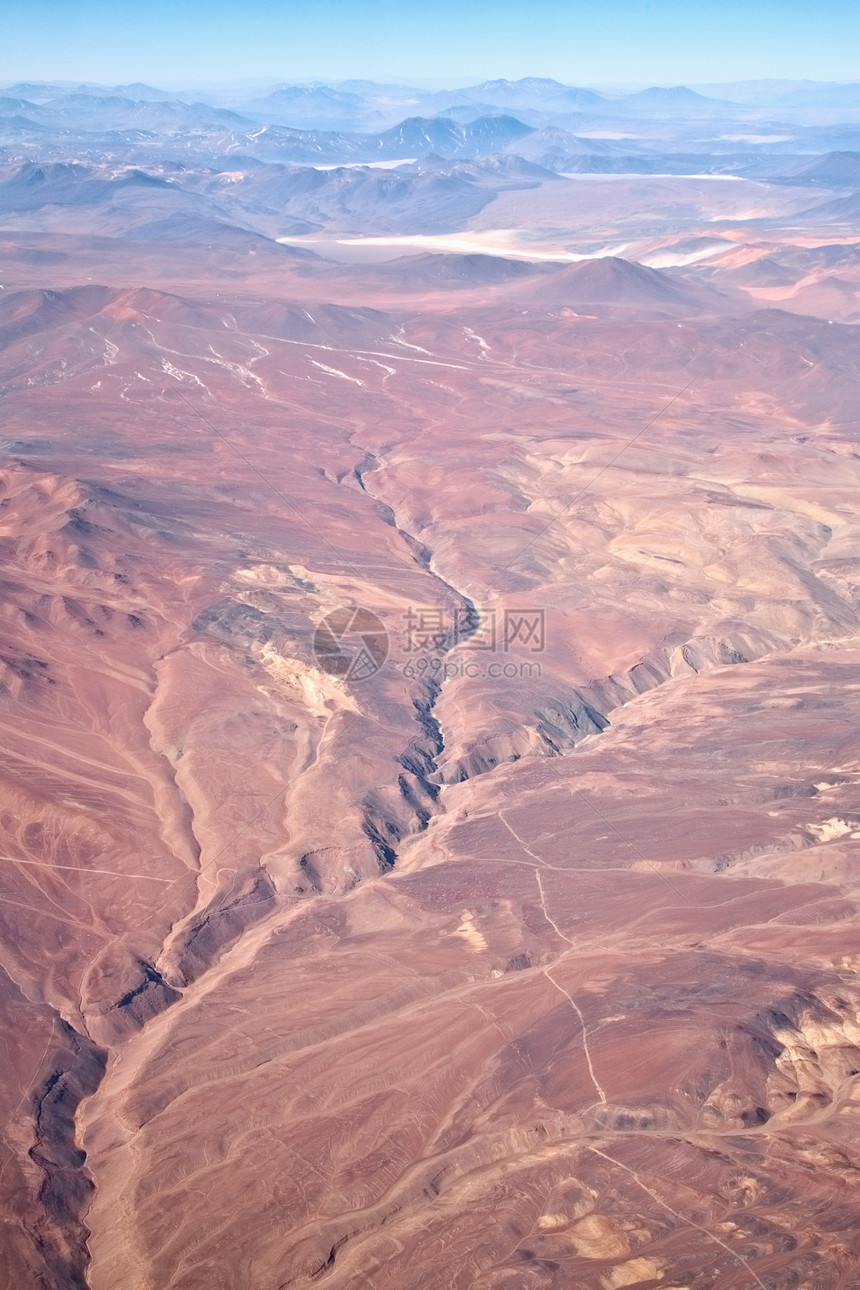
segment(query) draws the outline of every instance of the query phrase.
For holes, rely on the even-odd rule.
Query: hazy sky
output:
[[[61,78],[117,83],[139,80],[168,86],[254,78],[300,80],[360,77],[404,81],[442,79],[468,81],[493,77],[550,76],[569,83],[649,83],[671,84],[766,77],[860,80],[860,4],[855,0],[597,0],[335,0],[47,0],[0,0],[0,80]]]

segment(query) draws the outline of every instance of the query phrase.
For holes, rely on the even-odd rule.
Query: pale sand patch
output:
[[[385,170],[396,168],[403,165],[415,164],[418,158],[406,158],[402,159],[373,161],[350,162],[319,165],[313,166],[313,169],[321,171],[330,171],[338,169],[352,169],[365,168]]]
[[[790,141],[793,136],[789,135],[757,134],[727,134],[718,137],[722,140],[729,141],[763,143],[773,143]]]
[[[639,258],[639,262],[649,267],[657,269],[671,267],[680,267],[711,259],[717,256],[726,254],[726,242],[715,240],[703,248],[689,252],[678,252],[671,249],[644,254]]]
[[[553,1229],[566,1226],[569,1220],[564,1214],[558,1213],[549,1213],[540,1216],[537,1222],[539,1228],[544,1230]]]
[[[283,570],[272,564],[259,564],[245,569],[238,570],[233,576],[236,581],[255,586],[283,586],[290,582]]]
[[[550,251],[528,250],[502,231],[493,231],[464,238],[455,234],[425,235],[407,235],[349,238],[337,238],[339,245],[367,247],[400,246],[421,249],[496,256],[544,261],[560,260],[571,261],[593,258],[592,256],[572,253],[561,248]]]
[[[596,130],[598,131],[579,131],[577,137],[584,139],[599,139],[616,140],[635,139],[639,137],[635,134],[617,131]]]
[[[619,1227],[604,1215],[591,1214],[578,1221],[568,1234],[569,1238],[577,1253],[582,1257],[592,1259],[606,1259],[622,1257],[630,1254],[630,1247],[626,1237]]]
[[[265,643],[259,652],[260,660],[270,676],[306,707],[312,716],[329,718],[336,711],[347,709],[357,713],[358,706],[344,685],[336,678],[298,660],[286,658],[280,655],[272,645]]]
[[[487,944],[485,938],[475,925],[472,913],[467,910],[462,912],[461,917],[462,921],[453,934],[460,937],[475,951],[483,951],[487,949]]]
[[[821,823],[808,825],[808,830],[821,841],[830,841],[848,835],[853,835],[857,827],[856,822],[849,822],[839,817],[833,817]]]
[[[661,1274],[661,1267],[653,1260],[643,1257],[639,1257],[617,1265],[600,1278],[601,1284],[605,1290],[620,1290],[620,1288],[650,1280],[658,1279]]]

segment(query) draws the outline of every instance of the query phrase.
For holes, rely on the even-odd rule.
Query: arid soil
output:
[[[812,210],[834,193],[695,179],[586,179],[500,195],[461,236],[503,230],[511,257],[402,245],[359,260],[333,242],[322,259],[267,241],[232,246],[96,239],[50,218],[28,236],[9,226],[0,297],[2,628],[0,635],[0,1024],[3,1036],[0,1281],[50,1290],[747,1290],[849,1290],[860,1283],[860,850],[860,576],[857,233]],[[386,640],[346,633],[340,670],[320,642],[353,606],[377,616]]]

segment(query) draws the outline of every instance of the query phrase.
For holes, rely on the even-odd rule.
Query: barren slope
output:
[[[210,262],[140,248],[62,261],[45,288],[46,265],[23,261],[0,295],[4,449],[2,479],[2,959],[9,1072],[3,1085],[5,1262],[8,1283],[110,1290],[274,1290],[301,1286],[495,1290],[852,1287],[860,1273],[856,1234],[860,1033],[856,947],[860,673],[855,330],[850,325],[749,305],[715,274],[703,285],[616,259],[536,274],[470,272],[457,292],[427,261],[355,272],[287,256],[276,269],[226,249]],[[372,610],[387,631],[388,657],[365,675],[334,675],[313,641],[324,616],[348,605]]]

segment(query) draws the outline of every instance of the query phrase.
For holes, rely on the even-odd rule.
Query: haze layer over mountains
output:
[[[850,1290],[860,1279],[860,958],[860,550],[857,370],[860,353],[860,86],[765,82],[610,94],[531,79],[432,93],[366,82],[280,87],[238,100],[131,87],[13,84],[0,92],[0,539],[4,558],[0,640],[0,1009],[5,1058],[0,1081],[1,1282],[57,1290],[619,1290]]]

